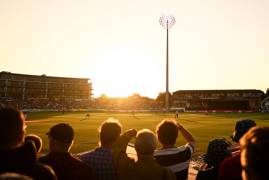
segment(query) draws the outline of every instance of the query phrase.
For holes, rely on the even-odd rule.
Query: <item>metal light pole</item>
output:
[[[160,25],[165,29],[166,29],[166,87],[165,102],[165,106],[167,112],[169,109],[169,29],[175,24],[175,20],[174,16],[170,15],[162,15],[159,20]]]

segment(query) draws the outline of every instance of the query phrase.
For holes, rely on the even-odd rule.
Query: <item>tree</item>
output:
[[[105,94],[101,94],[100,97],[96,98],[96,102],[95,100],[96,104],[96,107],[99,108],[108,108],[110,104],[110,101],[109,96],[108,98]]]
[[[164,108],[165,106],[165,99],[166,93],[164,92],[160,92],[157,97],[156,100],[156,101],[160,108]],[[172,102],[173,102],[171,93],[169,93],[169,103],[171,106]]]

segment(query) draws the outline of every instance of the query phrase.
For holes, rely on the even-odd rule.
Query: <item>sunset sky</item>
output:
[[[49,76],[77,77],[90,78],[93,84],[94,96],[98,96],[103,93],[112,97],[127,96],[136,93],[155,98],[159,92],[165,92],[165,45],[166,37],[165,30],[160,26],[158,21],[160,16],[165,13],[175,15],[176,23],[170,31],[170,92],[182,89],[258,89],[265,91],[269,86],[269,0],[263,0],[113,0],[0,0],[0,71],[9,71],[15,73],[21,73],[38,75],[45,74]]]

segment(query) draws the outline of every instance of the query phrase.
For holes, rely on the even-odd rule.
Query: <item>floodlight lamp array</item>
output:
[[[170,29],[175,23],[175,19],[173,15],[169,15],[165,14],[161,16],[159,20],[160,25],[164,28],[166,29]]]

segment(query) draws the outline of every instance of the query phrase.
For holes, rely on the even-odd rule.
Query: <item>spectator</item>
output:
[[[230,145],[230,143],[224,139],[215,139],[209,142],[207,151],[203,159],[204,159],[205,163],[200,170],[197,175],[196,180],[216,180],[218,177],[219,166],[222,161],[226,158],[230,156],[231,156],[231,152],[227,149]]]
[[[45,156],[39,158],[39,161],[45,164],[47,164],[51,166],[54,170],[59,180],[72,180],[76,179],[81,180],[88,180],[93,179],[93,175],[90,167],[79,160],[73,157],[69,152],[73,143],[74,133],[73,128],[67,124],[61,123],[52,127],[48,133],[47,133],[49,140],[49,145],[50,153]]]
[[[241,175],[242,167],[241,169],[240,158],[240,148],[239,141],[240,139],[251,127],[256,126],[256,125],[255,121],[247,119],[245,119],[243,120],[237,121],[235,126],[235,130],[232,136],[231,135],[232,139],[235,143],[232,148],[230,148],[233,155],[233,156],[227,158],[221,163],[219,171],[219,180],[227,180],[225,179],[234,180],[240,180],[242,179]]]
[[[37,162],[35,149],[33,143],[29,142],[24,144],[24,137],[26,126],[24,121],[24,117],[22,112],[16,109],[7,107],[0,109],[0,119],[1,123],[0,130],[0,157],[1,161],[0,166],[0,173],[9,172],[14,172],[29,176],[37,180],[45,180],[56,179],[55,175],[51,168],[41,164]]]
[[[188,169],[191,158],[194,151],[195,143],[195,141],[191,134],[179,124],[176,121],[172,120],[164,120],[156,126],[156,131],[159,141],[162,145],[162,149],[158,150],[155,151],[154,156],[155,157],[157,162],[161,165],[167,167],[172,170],[175,174],[178,180],[181,179],[187,179],[188,177]],[[176,147],[175,143],[178,136],[178,132],[179,130],[187,142],[184,146]]]
[[[268,176],[269,168],[267,164],[269,160],[269,127],[253,127],[240,139],[241,153],[241,154],[242,176],[243,180],[264,180],[268,179]]]
[[[0,175],[0,180],[34,180],[28,176],[26,176],[21,174],[13,173],[4,173]]]
[[[37,153],[40,154],[42,149],[42,139],[38,136],[33,134],[29,134],[31,135],[27,135],[25,138],[26,143],[28,141],[32,141],[34,143]]]
[[[96,177],[97,180],[114,180],[118,179],[118,177],[115,165],[112,154],[112,146],[116,140],[117,140],[121,133],[121,130],[122,126],[118,121],[111,118],[103,122],[99,128],[100,140],[100,146],[93,150],[82,153],[78,155],[81,160],[86,163],[92,167],[95,173]]]
[[[245,119],[237,121],[235,127],[235,131],[233,133],[231,137],[232,139],[235,143],[233,146],[232,153],[236,152],[236,150],[240,150],[240,148],[239,141],[242,136],[243,138],[243,136],[251,127],[256,126],[256,125],[255,121],[248,119]]]
[[[127,156],[126,151],[126,147],[128,143],[136,134],[136,130],[130,130],[123,134],[115,143],[113,147],[113,155],[116,162],[119,173],[120,180],[138,180],[136,179],[145,180],[164,180],[162,179],[169,180],[176,180],[176,178],[172,171],[167,168],[161,166],[156,162],[154,158],[153,153],[157,145],[157,141],[156,137],[152,131],[145,129],[138,132],[136,137],[135,146],[136,151],[138,160],[136,162],[132,159]]]

